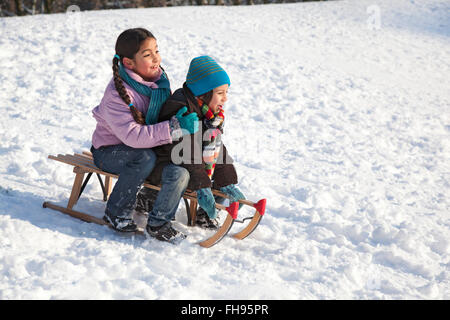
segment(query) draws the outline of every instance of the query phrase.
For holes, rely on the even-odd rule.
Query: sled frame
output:
[[[48,158],[57,161],[74,166],[73,172],[75,176],[68,202],[66,207],[47,201],[43,202],[43,207],[52,209],[84,221],[112,227],[109,223],[97,217],[73,209],[81,196],[87,184],[94,173],[96,174],[103,192],[103,201],[107,201],[112,190],[113,178],[117,179],[118,175],[103,171],[94,164],[92,155],[88,150],[81,153],[69,154],[58,154],[57,156],[49,155]],[[244,220],[251,219],[247,226],[232,236],[236,239],[242,240],[251,234],[259,224],[265,211],[265,198],[256,203],[246,200],[239,200],[239,203],[251,206],[255,208],[255,212],[253,216],[242,220],[237,220],[238,202],[234,202],[228,207],[215,203],[218,209],[227,211],[227,215],[224,222],[214,234],[205,240],[198,242],[200,246],[208,248],[216,244],[227,235],[235,222],[242,223]],[[187,217],[187,226],[195,226],[196,216],[198,205],[196,194],[194,191],[186,190],[183,196]],[[142,186],[160,191],[160,187],[145,181]],[[230,198],[226,195],[218,190],[212,190],[213,194],[225,198]],[[137,233],[145,234],[141,229]],[[104,181],[101,177],[104,176]]]

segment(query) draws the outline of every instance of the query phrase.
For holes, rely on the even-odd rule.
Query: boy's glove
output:
[[[199,206],[205,210],[207,214],[210,219],[215,219],[217,216],[217,211],[215,207],[215,201],[214,197],[210,188],[204,188],[196,191],[197,193],[197,197]]]
[[[180,109],[177,113],[175,117],[176,117],[179,123],[181,128],[186,130],[191,134],[193,134],[197,132],[199,128],[198,117],[196,113],[191,113],[185,116],[182,115],[187,112],[188,109],[185,105],[184,107]]]
[[[233,184],[223,187],[220,188],[220,191],[224,193],[230,197],[229,199],[231,203],[235,202],[242,199],[245,199],[245,196],[243,194],[236,185]],[[241,202],[239,205],[239,208],[240,210],[243,205]]]

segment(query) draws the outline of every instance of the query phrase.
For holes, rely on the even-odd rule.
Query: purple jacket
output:
[[[129,108],[119,95],[112,79],[107,86],[103,97],[99,105],[92,110],[94,118],[98,121],[92,137],[92,145],[96,148],[103,146],[122,144],[135,148],[152,148],[156,146],[172,143],[169,121],[165,121],[154,125],[140,125],[134,119]],[[141,95],[131,88],[127,83],[123,82],[131,101],[138,110],[146,114],[149,106],[149,97]],[[127,69],[128,74],[134,79],[148,86],[154,84],[144,80],[137,74],[132,71]]]

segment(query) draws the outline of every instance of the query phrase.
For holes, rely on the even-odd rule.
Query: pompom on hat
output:
[[[186,85],[192,92],[195,96],[199,96],[204,94],[212,90],[217,87],[227,84],[230,85],[230,80],[227,74],[223,68],[212,58],[208,56],[201,56],[195,58],[191,61],[186,79]]]

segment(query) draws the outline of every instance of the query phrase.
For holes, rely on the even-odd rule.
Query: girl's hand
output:
[[[191,134],[192,134],[196,133],[199,129],[199,125],[198,121],[199,121],[198,117],[196,113],[191,113],[185,116],[183,116],[187,111],[187,107],[185,106],[179,110],[176,115],[177,120],[178,119],[181,128],[186,130]]]

